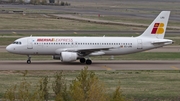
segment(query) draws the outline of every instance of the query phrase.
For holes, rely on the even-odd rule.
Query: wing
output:
[[[77,52],[79,56],[95,55],[102,55],[106,53],[102,52],[104,50],[114,49],[116,47],[99,47],[101,48],[95,47],[97,48],[70,48],[60,49],[56,50],[56,53],[59,53],[64,51],[73,52]]]

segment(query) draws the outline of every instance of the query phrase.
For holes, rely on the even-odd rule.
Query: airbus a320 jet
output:
[[[11,44],[6,47],[6,50],[11,53],[26,55],[28,56],[27,63],[30,64],[31,62],[31,55],[52,55],[53,59],[57,59],[62,61],[63,62],[72,62],[80,59],[80,63],[92,64],[92,62],[89,57],[91,56],[108,55],[120,55],[133,53],[140,52],[172,44],[173,42],[174,41],[168,39],[164,39],[164,37],[170,13],[170,11],[162,11],[156,18],[149,26],[140,36],[134,37],[49,37],[45,37],[41,36],[35,37],[33,36],[20,38],[16,40]]]

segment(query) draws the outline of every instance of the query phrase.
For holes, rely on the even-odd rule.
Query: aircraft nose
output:
[[[6,49],[8,52],[12,52],[12,48],[9,44],[6,48]]]

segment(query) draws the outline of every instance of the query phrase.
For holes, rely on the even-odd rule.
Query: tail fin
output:
[[[143,34],[138,37],[143,37],[154,38],[163,39],[166,31],[167,24],[169,19],[170,11],[162,11],[150,25],[143,33]]]

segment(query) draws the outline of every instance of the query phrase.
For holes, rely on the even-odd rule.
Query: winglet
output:
[[[165,34],[167,25],[168,23],[170,12],[171,11],[162,11],[150,25],[143,33],[143,34],[138,37],[143,37],[154,38],[163,39]]]

